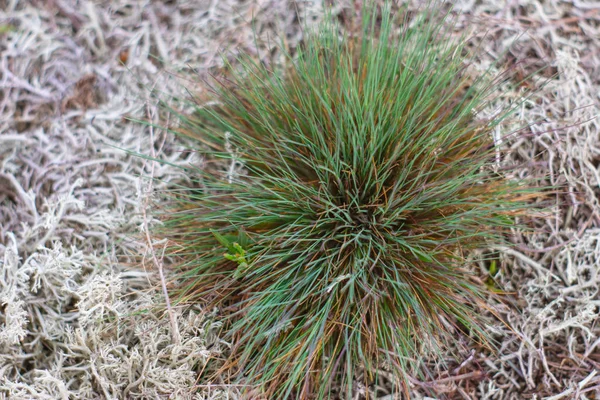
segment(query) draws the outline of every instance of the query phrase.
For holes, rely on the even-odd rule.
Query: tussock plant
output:
[[[340,34],[330,21],[307,33],[305,41],[283,65],[269,66],[242,55],[229,75],[212,84],[209,98],[200,100],[191,115],[181,115],[181,132],[198,140],[197,150],[205,156],[202,168],[189,170],[196,184],[174,190],[164,227],[171,244],[171,255],[178,258],[178,293],[180,301],[199,301],[218,308],[228,316],[228,335],[234,345],[226,367],[254,391],[252,396],[274,399],[335,397],[350,398],[357,375],[365,386],[378,381],[383,370],[398,390],[407,392],[412,376],[419,377],[419,358],[435,355],[459,334],[470,335],[476,344],[489,344],[485,328],[486,288],[469,270],[466,259],[469,251],[504,242],[517,214],[524,213],[531,193],[519,183],[505,177],[505,168],[498,168],[493,134],[511,112],[509,108],[485,119],[477,114],[489,105],[506,76],[494,77],[489,70],[473,76],[464,39],[452,40],[443,18],[430,9],[410,18],[382,11],[363,13],[360,33]]]

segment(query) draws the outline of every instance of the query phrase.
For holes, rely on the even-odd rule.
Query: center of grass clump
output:
[[[242,385],[271,399],[349,397],[356,378],[367,386],[379,382],[383,370],[393,386],[408,390],[408,376],[418,374],[420,358],[433,355],[462,332],[470,334],[477,344],[487,342],[482,310],[487,309],[485,287],[466,269],[468,251],[504,242],[505,233],[526,206],[527,190],[494,171],[496,149],[491,136],[511,110],[506,110],[487,120],[476,116],[493,98],[499,81],[487,72],[475,77],[467,73],[469,60],[462,42],[453,41],[434,12],[428,12],[409,23],[384,11],[380,20],[365,12],[362,36],[340,38],[332,24],[326,24],[307,36],[304,47],[280,69],[273,70],[244,56],[238,60],[243,70],[219,82],[210,101],[198,105],[193,116],[182,116],[183,132],[196,139],[206,155],[205,169],[194,171],[195,187],[174,192],[173,206],[165,217],[165,231],[172,241],[171,254],[180,260],[179,298],[218,307],[227,315],[229,339],[235,344],[226,366]],[[233,174],[241,165],[244,176]],[[214,167],[224,158],[225,168]]]

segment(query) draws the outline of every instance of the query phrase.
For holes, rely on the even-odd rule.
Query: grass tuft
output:
[[[181,115],[182,132],[198,140],[198,147],[206,156],[204,168],[190,171],[197,184],[174,190],[164,229],[172,243],[171,254],[179,258],[179,292],[181,301],[201,301],[221,308],[229,317],[228,335],[235,345],[227,365],[242,382],[257,386],[269,399],[332,397],[334,385],[348,399],[358,368],[367,386],[380,379],[377,370],[389,370],[396,386],[408,390],[408,376],[418,374],[420,357],[435,354],[462,331],[483,345],[488,342],[482,310],[486,309],[487,289],[468,269],[466,258],[471,250],[505,242],[506,231],[514,225],[514,217],[527,211],[531,191],[521,183],[507,179],[502,169],[495,168],[496,150],[492,134],[513,110],[509,107],[486,119],[477,114],[486,108],[506,75],[495,77],[488,71],[476,76],[468,72],[470,56],[463,39],[451,39],[446,21],[431,8],[411,18],[384,10],[378,13],[364,10],[360,35],[340,35],[331,21],[308,33],[304,45],[281,66],[270,67],[243,56],[236,61],[242,66],[213,86],[211,99],[196,107],[193,115]]]

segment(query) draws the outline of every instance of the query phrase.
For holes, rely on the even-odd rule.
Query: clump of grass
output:
[[[364,372],[365,385],[375,381],[381,368],[389,370],[399,386],[407,390],[408,375],[418,373],[418,358],[437,352],[460,331],[483,343],[488,342],[481,310],[486,309],[486,288],[468,270],[465,259],[470,250],[504,242],[515,216],[527,208],[528,189],[493,170],[496,149],[491,134],[511,112],[509,108],[486,120],[476,115],[491,102],[502,77],[468,74],[468,52],[462,40],[453,40],[434,11],[426,11],[409,22],[384,10],[381,14],[366,11],[360,35],[339,35],[332,23],[326,23],[308,35],[302,48],[281,67],[271,68],[248,57],[240,57],[241,70],[217,82],[210,99],[196,107],[193,116],[181,116],[185,134],[197,139],[207,158],[204,168],[192,171],[198,185],[176,191],[164,225],[180,264],[179,299],[217,305],[230,317],[229,336],[235,345],[227,366],[246,384],[257,386],[270,399],[331,397],[333,383],[349,394],[357,368]],[[227,169],[214,168],[211,163],[221,158],[231,167]]]

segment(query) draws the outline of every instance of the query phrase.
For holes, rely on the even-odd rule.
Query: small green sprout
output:
[[[238,266],[233,275],[234,279],[238,279],[242,277],[245,271],[249,267],[245,257],[246,252],[237,242],[233,242],[232,246],[235,251],[234,254],[225,253],[224,257],[229,260],[238,263]]]
[[[239,243],[235,242],[231,242],[222,235],[217,232],[213,230],[212,233],[218,241],[218,242],[228,249],[228,253],[222,254],[226,259],[234,262],[238,264],[238,266],[233,274],[233,279],[240,279],[248,267],[248,263],[246,259],[246,251]]]

